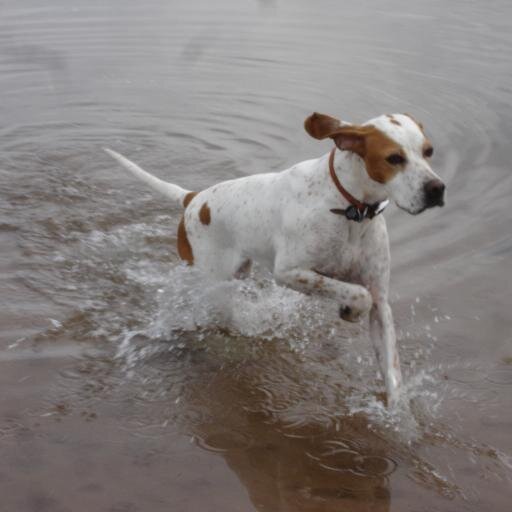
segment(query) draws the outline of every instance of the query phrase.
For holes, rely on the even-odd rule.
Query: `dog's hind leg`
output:
[[[192,240],[192,245],[195,257],[194,266],[200,270],[208,277],[215,280],[220,281],[235,279],[241,279],[247,276],[250,271],[252,262],[237,250],[233,248],[222,246],[216,241],[202,239],[197,241]]]

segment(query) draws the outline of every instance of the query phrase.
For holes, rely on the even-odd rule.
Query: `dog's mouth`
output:
[[[424,202],[424,206],[422,211],[438,206],[443,207],[445,203],[443,197],[431,198],[433,197],[426,196]]]
[[[420,208],[413,210],[409,208],[402,206],[397,203],[396,203],[399,208],[404,211],[410,214],[415,216],[420,214],[424,212],[425,210],[433,208],[437,206],[442,207],[444,206],[444,200],[432,204],[424,203]]]
[[[438,199],[438,200],[430,202],[427,202],[425,209],[436,207],[436,206],[443,207],[445,203],[444,200],[445,199]]]

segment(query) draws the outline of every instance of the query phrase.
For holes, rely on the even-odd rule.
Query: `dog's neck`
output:
[[[336,149],[334,157],[334,169],[337,177],[341,184],[354,198],[363,203],[371,204],[386,200],[388,198],[383,186],[370,178],[366,170],[364,161],[357,155],[349,151],[343,151]],[[335,193],[342,197],[340,193],[336,188],[331,178],[327,166],[327,173],[329,181]],[[325,160],[328,167],[328,155]]]

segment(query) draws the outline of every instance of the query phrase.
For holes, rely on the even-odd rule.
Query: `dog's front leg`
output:
[[[377,296],[370,312],[370,334],[385,383],[388,400],[388,405],[392,407],[399,399],[402,380],[399,357],[396,340],[393,318],[391,309],[386,299],[381,296]]]
[[[300,268],[281,268],[277,267],[274,273],[275,278],[278,283],[289,287],[302,293],[318,295],[335,300],[340,304],[340,315],[343,319],[354,322],[358,320],[361,316],[369,311],[372,305],[372,299],[370,294],[367,289],[360,285],[339,281],[325,276],[314,271]]]
[[[360,263],[360,274],[363,284],[369,289],[373,299],[373,304],[370,314],[370,335],[386,387],[388,403],[391,407],[398,402],[402,383],[402,377],[392,312],[388,300],[388,296],[390,273],[390,258],[388,236],[384,218],[380,216],[373,220],[365,234],[362,246],[362,257]]]

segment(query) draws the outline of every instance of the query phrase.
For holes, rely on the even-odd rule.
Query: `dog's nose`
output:
[[[445,185],[440,179],[434,179],[427,182],[424,187],[426,205],[427,207],[442,206],[444,205],[444,197]]]

